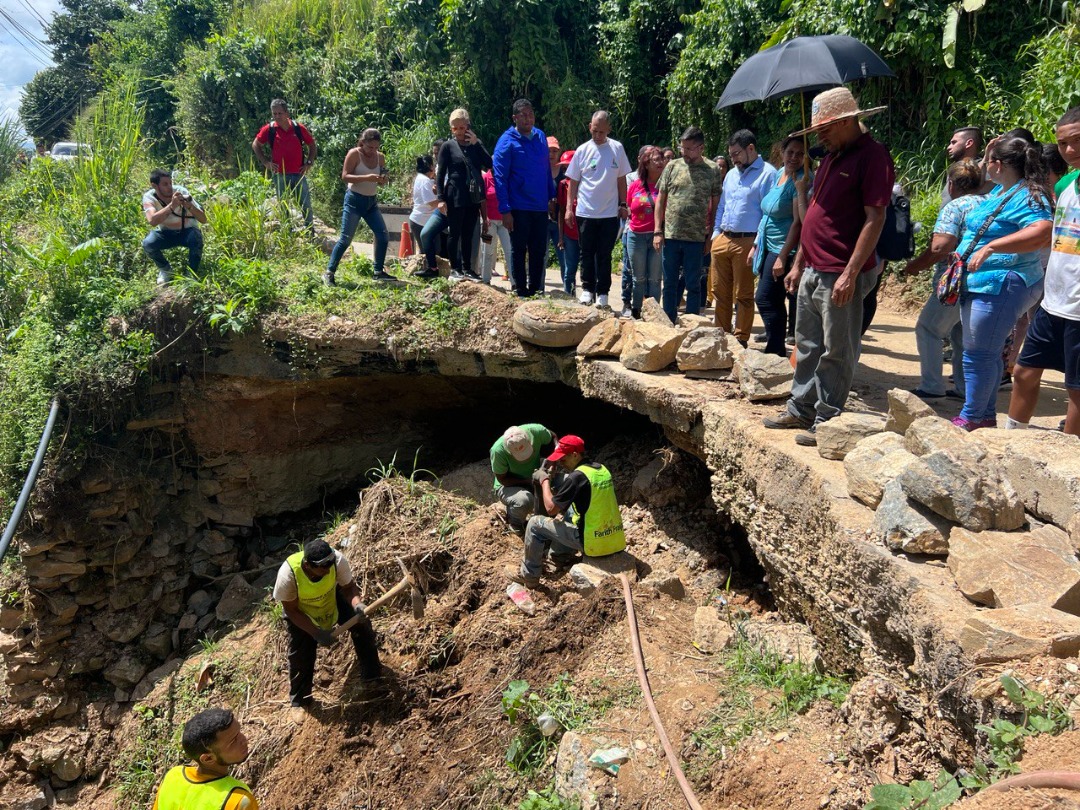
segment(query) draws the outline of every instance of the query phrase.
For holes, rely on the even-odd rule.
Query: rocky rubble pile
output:
[[[826,457],[843,459],[849,494],[875,511],[872,538],[898,553],[944,558],[959,590],[972,602],[990,608],[968,621],[961,635],[961,646],[976,663],[998,662],[1044,654],[1070,656],[1080,653],[1080,440],[1057,432],[985,430],[970,434],[941,419],[911,393],[895,390],[889,392],[890,413],[887,422],[865,414],[844,414],[819,428],[819,452]]]

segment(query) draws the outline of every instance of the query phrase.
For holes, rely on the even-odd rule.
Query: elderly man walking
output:
[[[761,201],[772,185],[777,169],[765,162],[757,150],[755,136],[751,131],[744,129],[733,133],[728,142],[729,156],[734,167],[725,176],[722,194],[717,205],[711,246],[710,289],[715,304],[714,324],[728,333],[732,332],[733,305],[737,303],[733,335],[746,348],[753,322],[755,285],[749,256],[762,218]]]
[[[572,204],[567,206],[565,216],[567,224],[572,226],[576,217],[581,255],[582,290],[578,299],[584,304],[596,303],[597,307],[608,307],[611,282],[611,255],[618,236],[620,219],[626,219],[628,212],[626,200],[626,178],[631,169],[622,143],[608,137],[611,127],[608,112],[601,110],[593,114],[589,127],[591,139],[578,147],[566,171],[569,181],[569,196]]]
[[[884,106],[862,111],[848,88],[838,88],[820,93],[813,101],[811,127],[796,134],[814,131],[828,153],[820,166],[804,220],[801,245],[793,267],[785,279],[788,292],[798,291],[796,327],[796,368],[790,398],[780,415],[762,420],[767,428],[803,428],[795,442],[807,446],[816,446],[816,426],[840,414],[851,388],[858,353],[864,298],[874,285],[875,248],[884,223],[885,210],[891,199],[895,171],[888,150],[860,128],[859,118],[881,112]]]
[[[546,136],[535,124],[535,112],[529,99],[519,99],[513,103],[512,124],[499,138],[492,157],[495,191],[504,226],[510,234],[512,247],[512,274],[518,297],[527,298],[543,291],[547,256],[548,232],[548,218],[556,197],[556,189],[549,162]]]

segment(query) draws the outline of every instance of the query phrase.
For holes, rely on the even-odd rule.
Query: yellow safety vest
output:
[[[177,766],[168,771],[159,788],[155,804],[156,810],[223,810],[231,794],[238,789],[251,793],[250,788],[243,782],[230,776],[224,776],[206,781],[192,781],[187,775],[185,766]]]
[[[297,585],[300,610],[310,618],[319,627],[325,630],[331,630],[337,622],[338,614],[336,599],[336,563],[327,575],[317,582],[313,582],[302,570],[303,551],[299,551],[288,557],[287,561],[294,573]]]
[[[602,465],[592,466],[588,464],[582,464],[576,469],[583,473],[589,482],[591,491],[590,504],[584,515],[574,514],[573,521],[578,528],[583,543],[585,556],[605,556],[624,550],[626,546],[625,534],[614,490],[612,477],[607,468]]]

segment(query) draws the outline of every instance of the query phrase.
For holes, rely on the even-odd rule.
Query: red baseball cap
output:
[[[556,447],[553,453],[547,457],[548,461],[555,462],[572,453],[584,453],[585,447],[583,440],[579,437],[574,435],[566,435],[558,440]]]
[[[575,150],[570,150],[563,152],[559,160],[559,164],[569,164],[572,160],[575,154]]]

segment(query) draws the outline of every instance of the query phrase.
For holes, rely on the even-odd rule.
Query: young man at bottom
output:
[[[519,569],[506,572],[512,580],[528,587],[539,585],[546,555],[550,547],[551,559],[557,569],[565,569],[577,561],[577,553],[582,552],[589,557],[606,556],[623,550],[626,544],[623,526],[610,472],[602,464],[585,461],[585,444],[579,436],[567,435],[559,440],[554,451],[534,476],[542,488],[544,514],[533,515],[526,524],[524,557]],[[553,488],[551,480],[553,466],[563,473]]]
[[[247,784],[230,776],[231,767],[245,761],[249,755],[248,741],[232,712],[228,709],[212,708],[196,714],[185,724],[182,735],[182,746],[186,755],[194,762],[195,766],[177,766],[168,771],[159,788],[152,810],[258,810],[258,804]]]

